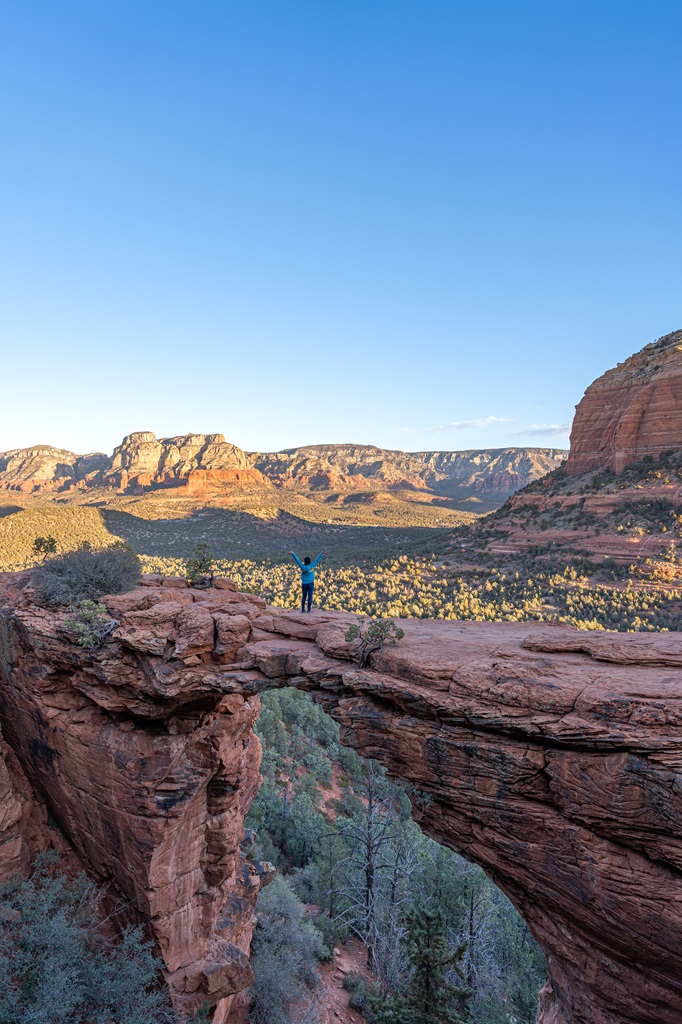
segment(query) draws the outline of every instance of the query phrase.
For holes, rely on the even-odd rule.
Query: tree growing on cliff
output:
[[[379,618],[366,624],[361,621],[359,624],[350,626],[345,635],[346,642],[353,645],[353,654],[362,668],[368,664],[371,654],[382,649],[386,645],[396,645],[405,635],[404,630],[396,626],[394,620],[390,619]]]
[[[104,604],[85,599],[77,605],[69,619],[65,620],[64,627],[74,634],[80,646],[87,649],[95,649],[101,646],[106,638],[117,626],[118,622],[107,614],[107,610]]]
[[[190,586],[199,587],[207,587],[212,585],[215,573],[215,559],[210,545],[202,542],[196,545],[191,555],[186,561],[186,574]]]

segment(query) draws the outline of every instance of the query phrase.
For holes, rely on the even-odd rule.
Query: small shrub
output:
[[[343,987],[344,989],[353,993],[364,991],[366,984],[365,978],[359,973],[354,971],[350,971],[343,977]]]
[[[191,586],[203,586],[207,587],[212,585],[215,573],[215,559],[210,545],[206,543],[198,543],[186,563],[186,573],[188,581]]]
[[[84,546],[73,552],[50,560],[34,572],[33,580],[37,590],[47,604],[54,606],[76,604],[85,600],[94,601],[106,594],[122,593],[132,589],[139,583],[141,571],[139,559],[131,549],[121,543],[99,550],[93,550]]]
[[[79,603],[74,612],[72,617],[64,622],[64,626],[76,635],[78,644],[87,649],[94,649],[100,647],[107,635],[119,624],[108,615],[106,607],[100,603],[85,599]]]
[[[56,554],[57,550],[57,541],[52,535],[45,537],[40,536],[35,538],[32,547],[33,554],[37,557],[41,557],[45,561],[49,555]]]
[[[382,649],[386,645],[394,645],[405,636],[404,629],[396,626],[394,620],[380,618],[369,622],[363,629],[363,623],[351,626],[345,634],[345,641],[354,645],[354,656],[361,667],[367,665],[371,654]]]
[[[376,982],[368,983],[367,979],[357,972],[352,971],[346,974],[343,981],[343,988],[351,993],[349,1000],[349,1007],[361,1013],[369,1024],[399,1024],[403,1021],[407,1022],[409,1018],[401,1016],[397,1011],[397,1000],[388,997],[382,998]]]

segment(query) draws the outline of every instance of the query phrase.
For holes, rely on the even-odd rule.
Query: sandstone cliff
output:
[[[50,848],[52,844],[47,829],[47,815],[45,806],[35,795],[12,749],[5,740],[0,729],[0,882],[17,874],[26,874],[38,853]]]
[[[104,657],[85,654],[70,642],[60,617],[22,603],[21,580],[2,595],[17,605],[16,613],[0,613],[0,716],[11,751],[5,763],[10,781],[0,769],[0,787],[10,795],[0,851],[16,849],[14,860],[19,869],[36,846],[31,791],[38,794],[89,871],[122,895],[131,915],[146,925],[166,962],[168,983],[177,1007],[191,1012],[208,1001],[216,1008],[216,1021],[226,1021],[234,994],[248,986],[252,979],[248,956],[255,902],[261,883],[272,875],[269,866],[250,861],[241,850],[244,815],[259,785],[260,744],[251,730],[261,704],[256,697],[227,692],[217,700],[214,690],[186,699],[182,692],[186,684],[170,664],[168,679],[162,655],[165,642],[145,629],[136,640],[135,612],[122,627],[134,646],[115,644]],[[193,594],[162,589],[160,603],[150,589],[129,606],[152,605],[151,617],[160,625],[170,609],[170,622],[185,623],[185,650],[179,642],[182,671],[187,671],[204,643],[191,634],[200,620],[205,625],[204,607],[193,608]],[[248,633],[249,615],[258,614],[263,603],[249,595],[234,605],[240,611],[219,632],[227,653]],[[146,687],[141,678],[151,667],[159,682]],[[120,598],[111,598],[111,607],[124,608]]]
[[[481,550],[506,563],[532,552],[565,559],[589,557],[597,565],[606,558],[625,566],[637,563],[644,572],[659,572],[662,565],[671,566],[670,583],[682,576],[677,550],[682,534],[679,517],[682,513],[682,330],[662,338],[638,352],[591,384],[578,406],[572,429],[570,454],[564,465],[521,489],[462,540],[461,551],[472,560]]]
[[[369,669],[358,669],[342,636],[353,617],[337,613],[302,614],[275,609],[219,580],[216,590],[188,590],[182,581],[149,578],[136,591],[104,601],[120,625],[98,652],[75,647],[62,616],[36,606],[25,574],[6,578],[0,622],[0,722],[21,767],[89,868],[118,887],[153,931],[165,961],[175,1003],[188,1008],[210,1000],[217,1022],[229,1021],[232,996],[249,982],[248,952],[254,899],[264,869],[240,854],[243,816],[258,783],[258,745],[251,732],[260,690],[285,684],[305,688],[342,723],[345,741],[430,797],[415,802],[415,815],[426,832],[480,864],[516,904],[547,953],[550,983],[543,995],[542,1024],[678,1024],[682,1016],[682,659],[675,636],[584,633],[544,624],[403,621],[407,637],[398,647],[374,655]],[[16,812],[7,837],[23,835]]]
[[[665,451],[682,446],[682,330],[660,338],[603,375],[590,385],[576,410],[570,441],[570,454],[566,464],[566,472],[572,477],[596,469],[609,468],[618,473],[631,463],[648,455],[656,457]]]
[[[46,445],[41,445],[0,454],[0,488],[27,493],[78,490],[107,487],[126,492],[141,493],[152,488],[167,487],[180,488],[193,495],[231,485],[244,487],[267,484],[260,473],[252,468],[244,452],[228,442],[219,434],[207,435],[195,434],[158,440],[152,432],[136,432],[126,437],[110,458],[100,453],[82,456]]]

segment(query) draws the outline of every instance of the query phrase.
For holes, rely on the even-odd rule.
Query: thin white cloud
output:
[[[408,433],[433,434],[451,431],[463,431],[484,428],[494,423],[513,422],[513,417],[502,417],[491,415],[491,416],[461,421],[453,421],[449,423],[426,428],[417,429],[411,428],[403,428],[403,432]]]
[[[510,436],[555,436],[568,437],[570,433],[570,424],[540,424],[534,423],[512,433]]]

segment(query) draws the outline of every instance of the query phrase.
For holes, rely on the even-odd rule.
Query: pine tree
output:
[[[404,998],[404,1009],[400,1018],[401,1024],[464,1024],[464,1018],[454,1005],[465,1006],[472,992],[464,986],[454,986],[446,977],[447,968],[453,965],[460,976],[459,963],[466,948],[466,943],[461,944],[448,957],[443,917],[439,912],[422,907],[414,907],[409,910],[406,916],[408,931],[407,955],[412,969],[409,991]]]

